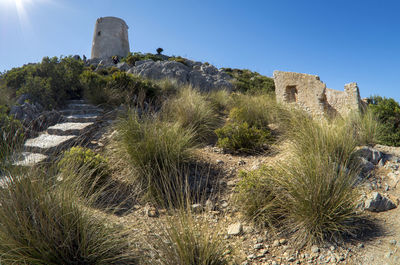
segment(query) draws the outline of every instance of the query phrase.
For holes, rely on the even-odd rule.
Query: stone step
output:
[[[75,115],[90,114],[94,114],[99,115],[101,113],[101,109],[97,108],[98,109],[69,109],[61,110],[60,113],[65,116]]]
[[[67,107],[69,109],[79,110],[83,109],[87,110],[88,109],[96,111],[100,111],[100,108],[97,107],[93,105],[84,103],[75,103],[71,104],[68,104]]]
[[[47,156],[39,153],[23,152],[22,153],[17,156],[19,156],[13,164],[15,166],[32,166],[41,162],[42,162],[47,159]]]
[[[53,135],[63,135],[61,136],[70,135],[79,135],[83,133],[89,129],[95,123],[91,122],[87,122],[83,123],[77,122],[79,123],[71,122],[67,122],[63,123],[60,123],[53,126],[48,127],[47,129],[47,133]]]
[[[69,122],[95,122],[99,116],[96,114],[77,114],[73,115],[69,115],[65,117],[66,121]]]
[[[66,149],[72,145],[74,140],[78,136],[74,135],[66,135],[62,136],[58,135],[52,135],[44,133],[37,137],[32,139],[27,140],[24,145],[26,152],[39,153],[47,155],[54,154]]]

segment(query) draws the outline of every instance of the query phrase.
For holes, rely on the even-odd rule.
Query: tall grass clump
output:
[[[76,200],[71,194],[57,191],[54,187],[50,186],[34,173],[20,178],[8,178],[7,183],[0,191],[0,264],[7,264],[101,264],[137,264],[130,252],[128,243],[122,236],[120,229],[110,226],[108,221],[77,204]]]
[[[183,185],[185,171],[192,158],[192,153],[194,146],[194,135],[192,131],[184,129],[177,123],[171,123],[162,121],[156,117],[145,115],[140,118],[135,111],[130,111],[126,116],[119,121],[118,127],[120,145],[127,153],[135,172],[133,178],[134,182],[142,187],[145,193],[145,197],[159,203],[169,200],[173,200],[180,195]]]
[[[384,133],[384,129],[383,125],[379,122],[378,118],[368,106],[363,112],[355,112],[350,114],[345,121],[354,131],[353,135],[356,138],[359,145],[367,145],[372,146],[377,143],[382,137]]]
[[[342,240],[344,236],[355,234],[360,227],[356,221],[361,218],[357,211],[356,203],[359,195],[355,183],[360,169],[353,155],[359,141],[353,134],[355,129],[342,120],[335,120],[328,122],[315,120],[300,112],[294,112],[284,126],[291,128],[286,135],[291,145],[291,157],[284,162],[271,168],[264,168],[255,173],[247,173],[250,177],[254,174],[260,178],[243,177],[239,186],[239,205],[250,202],[250,210],[244,211],[247,216],[260,224],[288,233],[295,242],[301,245]],[[267,189],[264,197],[257,191]],[[272,209],[267,211],[262,209]]]
[[[154,238],[149,239],[151,248],[153,253],[153,258],[146,264],[179,265],[224,265],[231,264],[226,254],[227,249],[223,241],[222,236],[215,232],[204,216],[197,218],[191,214],[190,209],[184,210],[180,209],[160,225],[162,228],[161,232]]]
[[[269,94],[260,94],[256,95],[242,94],[232,94],[232,103],[231,108],[237,108],[241,112],[236,113],[234,117],[237,121],[246,122],[251,126],[255,125],[260,128],[268,126],[271,123],[275,123],[281,112],[285,111],[276,101],[274,97]]]
[[[226,112],[225,111],[229,109],[229,108],[232,104],[232,99],[231,94],[229,91],[225,90],[221,89],[223,90],[217,90],[211,91],[206,95],[208,100],[218,112],[222,114]]]
[[[178,122],[182,127],[191,130],[195,133],[195,138],[197,142],[207,142],[215,136],[214,130],[220,126],[222,122],[221,118],[218,114],[213,105],[198,91],[189,87],[184,87],[178,92],[177,96],[166,101],[163,107],[163,114],[166,120]]]

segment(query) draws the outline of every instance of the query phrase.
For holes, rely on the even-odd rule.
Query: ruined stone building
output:
[[[274,71],[274,77],[276,98],[278,102],[295,103],[299,105],[311,114],[319,116],[329,116],[331,117],[336,115],[345,116],[353,111],[360,111],[364,104],[361,100],[360,96],[359,89],[356,83],[352,83],[346,84],[343,91],[334,90],[326,87],[326,85],[320,80],[319,76],[292,72]]]

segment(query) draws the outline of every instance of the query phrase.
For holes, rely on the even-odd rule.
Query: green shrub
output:
[[[177,96],[166,101],[163,107],[163,114],[165,119],[169,121],[176,121],[184,128],[191,129],[195,133],[195,137],[198,142],[207,142],[215,136],[214,130],[220,126],[222,122],[222,120],[217,113],[212,105],[200,92],[189,87],[185,87],[180,90]]]
[[[161,233],[155,238],[150,239],[153,252],[153,257],[146,264],[179,265],[221,265],[230,264],[226,255],[227,249],[221,237],[210,225],[205,218],[196,218],[190,214],[190,210],[182,210],[177,213],[159,225],[164,228]]]
[[[108,96],[106,92],[106,86],[108,81],[107,77],[104,76],[94,72],[86,70],[81,74],[80,79],[81,82],[83,87],[85,87],[83,94],[86,99],[87,99],[92,103],[97,105],[102,104],[103,104],[108,101]]]
[[[121,228],[109,225],[109,221],[100,216],[77,204],[76,199],[69,193],[64,193],[50,186],[35,175],[32,174],[18,178],[10,178],[6,187],[0,190],[0,264],[41,264],[45,265],[58,264],[136,264],[128,243],[122,236]]]
[[[392,98],[383,98],[379,96],[373,96],[368,99],[369,107],[370,109],[382,126],[381,129],[381,134],[379,137],[379,143],[386,145],[395,146],[400,146],[400,107],[399,103]]]
[[[260,152],[266,149],[268,144],[271,142],[272,138],[271,134],[269,130],[265,130],[259,129],[256,126],[250,127],[247,122],[237,123],[239,122],[228,122],[224,127],[214,130],[218,138],[217,145],[225,150],[233,152],[254,153]]]
[[[146,198],[159,203],[176,200],[180,196],[183,188],[185,170],[192,158],[192,149],[194,146],[194,134],[190,131],[183,129],[180,125],[162,121],[153,117],[145,116],[140,119],[136,113],[132,111],[119,121],[118,128],[120,139],[119,146],[127,152],[130,161],[136,172],[132,178],[142,189]]]
[[[90,71],[84,71],[80,77],[81,83],[84,88],[84,96],[91,102],[95,104],[104,104],[114,106],[118,106],[121,104],[131,104],[133,99],[135,98],[143,100],[145,99],[150,100],[154,99],[159,93],[160,87],[154,82],[137,77],[125,72],[117,71],[112,74],[106,76]],[[137,104],[142,103],[137,101]]]
[[[160,47],[156,49],[157,54],[159,55],[164,51],[163,48]]]
[[[4,78],[7,88],[14,90],[17,96],[25,93],[30,94],[34,101],[39,103],[47,109],[58,107],[64,104],[67,99],[81,96],[82,90],[79,80],[79,76],[82,72],[84,68],[83,61],[74,59],[70,57],[59,58],[55,57],[52,58],[44,57],[41,63],[35,64],[29,64],[18,68],[14,68],[4,74]]]
[[[14,151],[18,150],[22,146],[24,138],[23,129],[21,123],[17,120],[9,116],[5,113],[0,111],[0,167],[5,167],[8,162],[7,162]]]
[[[265,76],[263,76],[256,72],[252,72],[249,70],[245,70],[226,68],[223,68],[223,70],[237,81],[234,82],[235,90],[242,92],[259,93],[268,93],[272,94],[275,90],[275,87],[273,79]]]
[[[187,66],[187,64],[186,59],[181,57],[182,56],[176,56],[178,57],[172,56],[174,57],[171,57],[167,60],[171,61],[175,61],[183,64]]]
[[[2,95],[0,98],[0,113],[8,113],[10,107],[15,104],[15,90],[12,89],[6,86],[6,83],[4,79],[3,75],[0,74],[0,95]]]
[[[66,151],[65,151],[62,158],[58,163],[58,166],[64,183],[70,186],[77,186],[76,188],[80,189],[82,194],[86,194],[90,195],[105,187],[109,181],[110,177],[110,171],[106,159],[101,156],[90,149],[81,147],[73,147]]]
[[[121,60],[132,66],[134,66],[136,61],[148,60],[159,61],[164,59],[160,56],[162,55],[157,55],[149,53],[144,54],[136,52],[135,53],[131,53],[126,57]]]

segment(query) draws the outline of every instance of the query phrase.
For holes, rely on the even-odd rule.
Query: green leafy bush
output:
[[[43,106],[48,109],[54,108],[62,105],[67,99],[81,96],[82,90],[83,89],[79,81],[79,76],[82,72],[84,68],[83,61],[74,59],[70,57],[59,58],[55,57],[52,58],[44,57],[41,63],[35,64],[29,64],[18,68],[14,68],[4,74],[4,80],[7,87],[16,91],[16,96],[18,96],[25,93],[30,94],[34,101],[39,103]]]
[[[21,123],[17,120],[8,115],[4,112],[0,112],[0,166],[3,167],[7,164],[7,160],[14,151],[21,147],[24,139],[23,129]]]
[[[248,70],[235,69],[227,68],[223,68],[224,71],[232,77],[236,79],[234,84],[237,91],[243,92],[258,93],[262,92],[263,93],[272,93],[275,91],[275,87],[273,79],[265,76],[260,75],[259,73]]]
[[[79,205],[75,197],[71,195],[73,191],[69,193],[61,192],[43,181],[43,177],[34,172],[28,175],[8,179],[6,186],[0,190],[0,264],[41,264],[45,265],[68,264],[137,264],[128,243],[119,227],[110,225],[109,221],[102,217]]]
[[[166,120],[178,122],[182,127],[192,130],[196,135],[197,142],[209,142],[215,135],[214,130],[221,125],[222,121],[212,104],[208,101],[206,99],[200,92],[189,87],[185,87],[180,89],[176,97],[171,98],[164,103],[163,110],[163,115]]]
[[[218,137],[217,145],[229,151],[234,152],[256,153],[265,150],[272,141],[273,137],[269,128],[268,125],[272,119],[270,110],[275,108],[276,104],[263,96],[234,95],[232,105],[234,106],[229,113],[229,118],[224,127],[215,130]]]
[[[90,71],[84,71],[80,77],[81,83],[84,88],[84,97],[94,104],[104,104],[114,106],[118,106],[121,104],[131,104],[133,99],[137,97],[137,101],[146,99],[151,100],[155,98],[158,94],[160,87],[154,82],[140,78],[128,73],[117,71],[109,75],[103,75]]]
[[[63,181],[68,185],[73,184],[71,185],[79,184],[82,193],[91,194],[104,187],[109,182],[110,176],[110,171],[106,159],[99,154],[97,154],[91,149],[80,147],[73,147],[66,151],[65,151],[62,158],[58,163],[58,165]]]
[[[104,76],[92,71],[86,70],[81,74],[80,79],[81,82],[83,87],[85,87],[83,95],[87,99],[92,103],[98,105],[98,104],[102,104],[108,101],[108,96],[106,92],[106,86],[108,81],[107,77]]]
[[[271,134],[269,130],[265,130],[259,129],[254,126],[250,127],[247,122],[228,122],[224,127],[214,130],[218,138],[217,145],[225,150],[233,152],[254,153],[265,150],[268,144],[271,142],[272,138]]]
[[[134,66],[136,61],[147,60],[159,61],[163,60],[163,57],[159,54],[155,55],[155,54],[148,53],[144,54],[136,52],[135,53],[131,53],[126,57],[121,60],[132,66]]]
[[[392,98],[383,98],[379,96],[373,96],[368,99],[369,107],[370,109],[382,126],[381,128],[382,132],[379,138],[379,143],[386,145],[395,146],[400,146],[400,107],[399,103]]]
[[[173,56],[168,59],[170,61],[175,61],[183,64],[187,66],[187,64],[186,59],[180,56],[174,57],[176,56]]]
[[[194,134],[189,130],[182,128],[179,124],[162,121],[154,117],[144,116],[140,120],[136,112],[132,111],[119,121],[118,128],[120,137],[118,145],[127,153],[130,161],[136,172],[133,177],[133,181],[142,188],[145,193],[145,197],[158,203],[173,202],[181,196],[182,189],[184,188],[184,177],[185,171],[193,156],[194,138]]]

